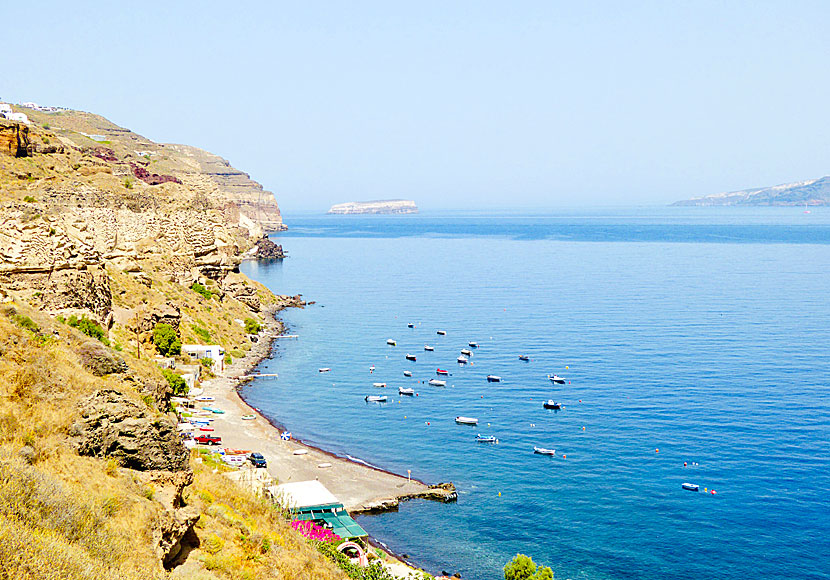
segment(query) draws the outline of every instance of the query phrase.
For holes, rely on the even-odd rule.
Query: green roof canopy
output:
[[[354,520],[348,513],[340,503],[339,505],[315,506],[296,510],[293,516],[293,520],[308,521],[319,521],[332,528],[332,532],[344,539],[350,539],[368,536],[367,532],[358,524]]]

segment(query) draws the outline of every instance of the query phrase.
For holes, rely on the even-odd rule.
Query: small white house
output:
[[[10,104],[4,103],[0,103],[0,114],[14,113],[13,112],[13,110]]]
[[[26,114],[22,113],[4,113],[4,116],[8,119],[14,121],[21,122],[25,124],[29,124],[29,120]]]
[[[182,354],[189,356],[192,360],[197,361],[206,358],[212,359],[213,363],[211,369],[214,374],[220,374],[224,369],[224,359],[225,351],[220,345],[182,345],[181,350]]]

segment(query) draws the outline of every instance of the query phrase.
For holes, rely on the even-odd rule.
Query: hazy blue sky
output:
[[[826,175],[830,158],[830,2],[553,2],[274,2],[39,2],[5,3],[0,98],[95,111],[156,141],[188,143],[218,153],[274,191],[283,210],[326,209],[331,203],[359,199],[413,198],[424,208],[660,204],[686,197]]]

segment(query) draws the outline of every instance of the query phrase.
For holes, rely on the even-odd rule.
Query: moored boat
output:
[[[547,409],[552,409],[559,410],[561,407],[560,403],[558,403],[551,399],[549,399],[543,403],[543,407]]]
[[[498,443],[498,439],[494,436],[482,436],[481,434],[477,434],[475,439],[477,442],[484,443]]]
[[[405,360],[416,361],[416,357],[415,355],[407,354],[405,356]]]
[[[368,402],[378,402],[378,403],[387,401],[387,397],[386,395],[380,396],[373,395],[369,395],[365,397],[365,401]]]
[[[396,341],[393,339],[389,339],[386,341],[388,345],[392,346],[396,346]]]
[[[501,378],[500,376],[492,375],[488,375],[487,377],[487,381],[490,382],[501,382]]]
[[[554,374],[555,375],[548,375],[549,380],[554,383],[559,384],[563,384],[565,383],[565,379]]]
[[[472,342],[468,342],[468,346],[472,348],[478,348],[478,343],[474,341],[470,341]]]
[[[412,372],[407,370],[402,372],[405,377],[412,377]]]
[[[441,375],[449,375],[449,371],[445,370],[439,368],[436,370],[436,374]]]
[[[459,356],[456,361],[460,364],[464,364],[468,363],[468,359],[467,358],[463,356]]]
[[[424,350],[427,351],[434,351],[434,347],[429,345],[424,345]]]
[[[438,330],[437,333],[439,335],[445,335],[447,334],[446,331],[442,330]]]
[[[408,323],[407,326],[409,328],[415,328],[415,325],[412,323]]]
[[[462,416],[458,416],[454,419],[457,424],[472,425],[478,425],[478,419],[476,418]]]
[[[446,380],[430,379],[428,382],[429,385],[436,386],[445,387],[446,385]]]
[[[473,355],[472,354],[472,351],[468,349],[463,349],[460,351],[462,355],[469,356]]]
[[[555,454],[555,449],[550,449],[542,448],[534,446],[534,453],[538,454],[554,456]]]
[[[373,383],[373,387],[384,388],[388,385],[384,382],[377,382]]]
[[[399,386],[398,391],[400,395],[408,395],[412,396],[416,393],[415,392],[414,388],[408,388],[400,387]]]
[[[331,368],[327,367],[322,367],[324,368],[319,368],[318,371],[320,373],[330,372],[331,370]]]
[[[682,483],[681,487],[685,490],[697,492],[699,491],[699,486],[698,484],[688,483]]]
[[[522,361],[529,362],[530,358],[528,355],[519,355],[518,358]]]

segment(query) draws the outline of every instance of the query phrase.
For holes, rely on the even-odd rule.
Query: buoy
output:
[[[567,371],[569,368],[569,366],[564,367],[566,368]]]
[[[704,488],[704,492],[707,492],[707,488]]]
[[[711,494],[714,495],[717,493],[714,489],[712,491],[711,489]]]
[[[655,449],[655,453],[659,453],[659,449]]]
[[[489,426],[487,427],[490,427],[490,423],[486,424]]]
[[[579,402],[581,403],[582,401],[580,398]]]
[[[687,467],[687,462],[684,462],[684,467]]]
[[[404,416],[405,420],[407,417],[408,416]]]
[[[501,497],[501,492],[498,492],[498,496]]]
[[[563,454],[563,459],[566,459],[567,455],[565,454]]]
[[[586,429],[584,425],[582,428],[583,431]]]

